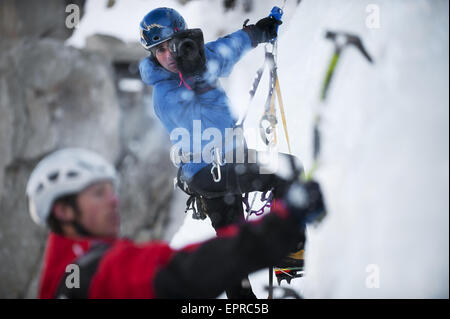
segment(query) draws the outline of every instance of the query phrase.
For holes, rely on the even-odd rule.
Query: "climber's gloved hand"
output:
[[[301,225],[314,222],[322,218],[325,214],[325,206],[320,185],[314,181],[303,182],[299,181],[295,181],[283,189],[283,191],[275,196],[279,197],[289,211]]]
[[[276,19],[272,16],[264,18],[260,20],[254,25],[246,25],[247,21],[244,24],[243,30],[247,32],[251,39],[253,47],[256,47],[259,43],[263,43],[268,42],[277,37],[277,32],[278,26],[282,24],[282,21]]]

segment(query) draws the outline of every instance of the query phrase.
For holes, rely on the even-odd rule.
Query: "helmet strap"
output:
[[[95,237],[95,235],[88,231],[79,221],[79,217],[81,216],[81,212],[78,207],[78,204],[75,203],[74,208],[73,206],[75,213],[75,219],[71,222],[70,222],[75,229],[78,234],[85,237]]]
[[[95,235],[88,231],[79,221],[80,215],[81,217],[81,212],[75,200],[69,204],[71,206],[75,213],[75,219],[72,221],[60,221],[62,225],[63,224],[71,226],[74,228],[78,235],[85,237],[95,237]]]
[[[156,57],[156,53],[152,51],[149,51],[150,55],[149,56],[150,60],[154,62],[157,66],[162,67],[160,63],[159,62]]]
[[[75,229],[78,234],[85,237],[96,237],[86,229],[82,224],[75,220],[76,221],[71,222],[72,225]]]

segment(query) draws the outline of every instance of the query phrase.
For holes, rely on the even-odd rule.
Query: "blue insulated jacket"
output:
[[[234,127],[237,120],[231,113],[229,102],[225,92],[219,85],[217,81],[219,77],[227,77],[231,72],[234,65],[238,62],[245,52],[252,48],[250,36],[244,31],[240,30],[229,35],[212,42],[205,44],[205,52],[207,64],[207,70],[202,77],[183,79],[180,75],[167,71],[149,57],[140,62],[140,72],[142,79],[146,84],[154,86],[153,95],[153,105],[156,114],[163,124],[170,135],[172,143],[180,146],[185,153],[191,152],[198,155],[213,140],[214,132],[220,132],[222,140],[222,154],[225,154],[225,129]],[[190,179],[201,169],[208,165],[209,161],[203,158],[184,164],[182,169],[185,176]]]

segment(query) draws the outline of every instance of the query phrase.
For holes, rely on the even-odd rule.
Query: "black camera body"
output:
[[[206,61],[203,34],[201,29],[188,29],[175,33],[169,43],[169,50],[171,51],[172,55],[176,62],[178,70],[185,76],[193,76],[200,75],[206,71]]]

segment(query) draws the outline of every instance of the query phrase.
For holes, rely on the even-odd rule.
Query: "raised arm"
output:
[[[223,235],[203,243],[190,246],[177,252],[166,266],[157,273],[154,283],[154,290],[157,298],[215,298],[229,286],[237,283],[250,273],[269,266],[278,261],[291,251],[299,234],[299,228],[284,209],[280,209],[275,213],[271,213],[259,222],[243,224],[239,227],[235,225],[223,229]]]
[[[244,54],[252,48],[251,40],[247,32],[239,30],[235,32],[212,42],[205,44],[205,52],[207,60],[208,73],[217,77],[225,77],[230,74],[234,65],[241,59]]]
[[[175,253],[166,266],[156,273],[153,286],[156,297],[161,298],[215,298],[228,287],[238,282],[251,272],[273,265],[294,249],[306,221],[310,221],[324,212],[324,206],[319,185],[313,181],[302,185],[296,184],[286,190],[286,200],[275,200],[275,207],[269,215],[254,223],[245,223],[239,226],[235,225],[226,228],[219,232],[219,237],[200,244],[192,245]]]

